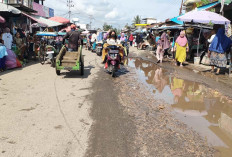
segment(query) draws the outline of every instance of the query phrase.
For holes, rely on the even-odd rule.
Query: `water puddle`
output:
[[[232,152],[232,100],[230,100],[218,92],[203,85],[198,83],[185,80],[174,77],[167,71],[150,62],[139,59],[130,59],[127,66],[136,68],[136,72],[138,75],[141,82],[148,87],[149,90],[154,93],[155,99],[160,100],[170,105],[174,109],[174,114],[177,118],[185,123],[194,129],[219,151],[221,152],[221,156],[231,156]]]

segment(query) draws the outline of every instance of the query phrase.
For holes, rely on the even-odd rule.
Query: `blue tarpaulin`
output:
[[[169,20],[172,21],[180,25],[183,25],[183,21],[179,21],[178,18],[179,17],[183,15],[181,15],[179,16],[175,17]]]
[[[219,4],[221,3],[219,2],[213,2],[215,3],[211,3],[197,8],[198,11],[207,10],[208,10],[214,7]]]

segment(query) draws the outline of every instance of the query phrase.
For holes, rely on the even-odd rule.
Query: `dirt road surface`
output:
[[[230,144],[232,143],[227,141],[228,147],[215,147],[209,142],[207,134],[202,136],[201,132],[189,125],[187,119],[184,124],[181,119],[193,118],[184,112],[189,105],[183,109],[184,115],[180,118],[176,117],[174,112],[177,108],[180,113],[182,113],[181,107],[187,105],[182,103],[182,97],[179,98],[180,103],[168,103],[163,100],[177,101],[173,97],[169,98],[170,92],[163,95],[161,89],[165,89],[173,87],[171,83],[176,81],[183,82],[186,86],[190,88],[192,84],[172,77],[176,75],[176,72],[169,76],[170,71],[161,68],[148,61],[128,59],[128,66],[122,67],[118,74],[118,77],[113,78],[105,72],[101,63],[101,58],[90,52],[84,50],[85,60],[85,75],[81,77],[79,72],[63,72],[60,76],[56,76],[54,68],[51,68],[49,64],[42,65],[38,63],[30,64],[24,68],[1,73],[0,82],[0,156],[7,157],[75,157],[79,156],[94,157],[126,157],[143,156],[147,157],[154,156],[221,156],[220,150],[224,150],[225,157],[230,151]],[[218,116],[215,111],[222,112],[221,108],[217,108],[212,111],[218,120]],[[204,123],[199,121],[199,128],[205,131]],[[200,113],[206,113],[205,109],[200,107]],[[218,123],[214,122],[214,126],[218,130]],[[191,101],[190,96],[183,94]],[[222,134],[223,139],[227,137]],[[216,121],[206,117],[212,121]]]
[[[0,137],[0,157],[61,157],[70,156],[75,157],[84,155],[87,147],[89,129],[90,129],[92,122],[91,118],[89,116],[89,112],[92,104],[86,97],[92,93],[91,86],[96,74],[99,70],[98,61],[100,64],[100,59],[96,60],[96,56],[92,55],[88,52],[84,52],[85,58],[85,73],[84,78],[80,76],[79,72],[63,73],[59,76],[56,75],[54,68],[51,68],[49,64],[42,65],[38,63],[29,65],[22,69],[12,70],[0,74]]]

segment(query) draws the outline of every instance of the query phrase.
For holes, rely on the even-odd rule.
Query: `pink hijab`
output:
[[[185,35],[185,32],[183,31],[181,31],[180,36],[177,38],[176,43],[177,43],[182,47],[186,46],[187,42],[188,43],[187,39]]]

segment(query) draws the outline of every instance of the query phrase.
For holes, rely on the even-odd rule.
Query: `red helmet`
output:
[[[72,24],[71,27],[71,29],[76,29],[76,25],[74,24]]]

